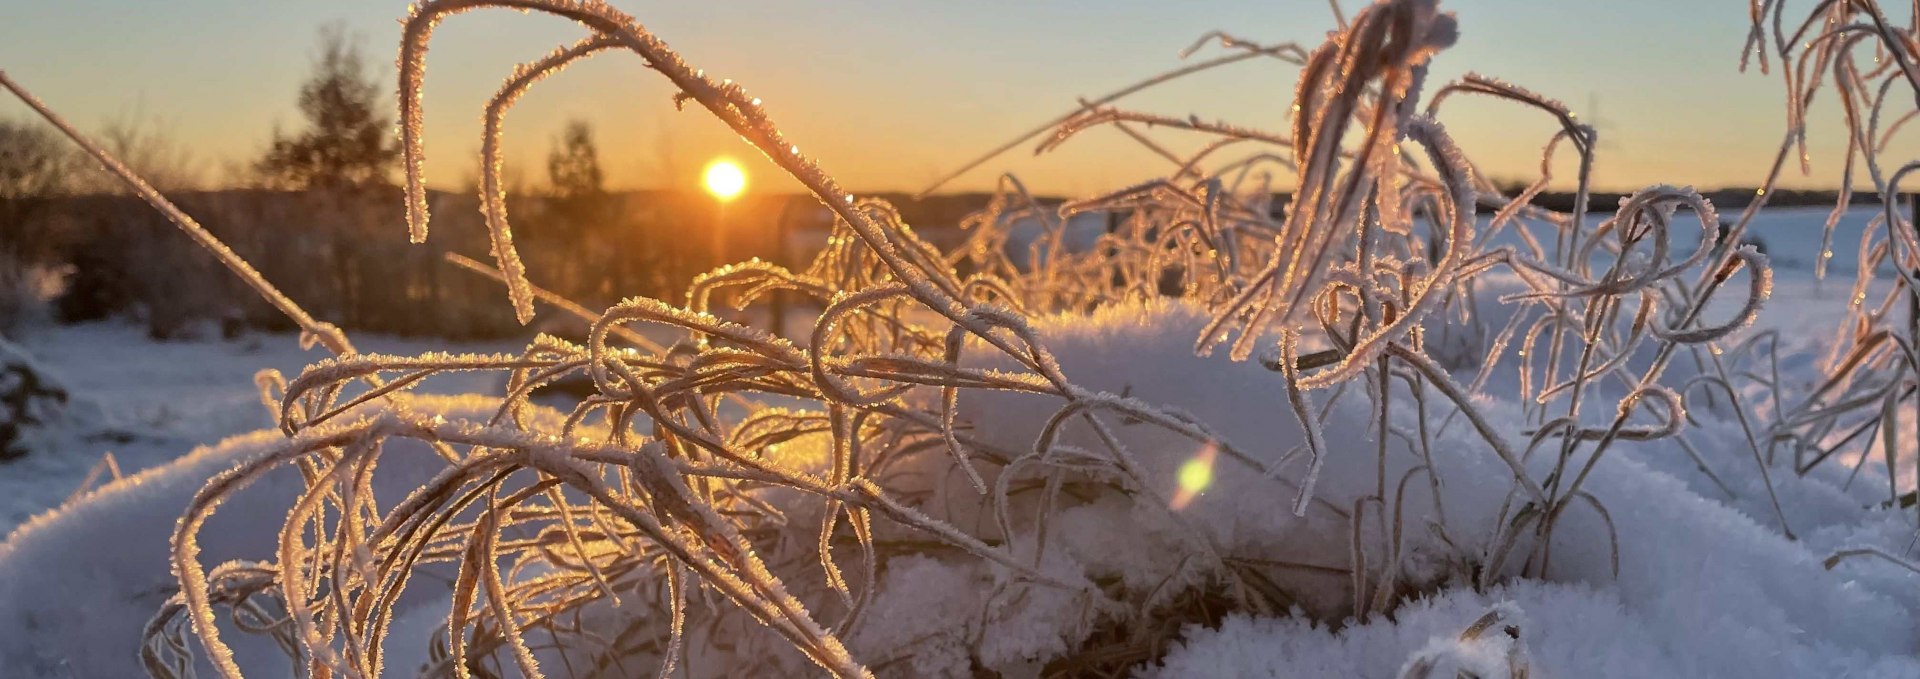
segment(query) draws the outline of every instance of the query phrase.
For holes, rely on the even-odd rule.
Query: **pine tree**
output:
[[[399,154],[391,119],[379,112],[379,85],[343,27],[336,25],[321,29],[319,50],[312,75],[301,88],[299,104],[306,128],[293,136],[276,135],[269,150],[257,166],[267,186],[308,192],[307,227],[325,235],[327,255],[319,259],[330,272],[328,299],[338,306],[328,315],[349,326],[393,321],[393,309],[385,303],[393,289],[403,289],[390,257],[383,258],[370,230],[384,218],[369,212],[377,202],[367,192],[391,185],[390,178]]]
[[[299,104],[307,128],[294,136],[283,136],[276,132],[272,145],[258,166],[268,183],[294,189],[330,189],[366,187],[387,184],[399,152],[392,133],[392,121],[377,108],[379,89],[358,48],[338,25],[321,30],[321,47],[312,76],[301,88]]]
[[[604,175],[598,162],[597,151],[590,124],[575,119],[568,124],[557,146],[549,155],[548,166],[552,190],[555,198],[563,203],[587,203],[605,198]]]
[[[608,289],[586,290],[591,284],[620,285],[626,277],[627,257],[615,255],[608,243],[601,242],[597,230],[610,218],[610,198],[604,187],[604,175],[598,160],[597,148],[590,125],[576,119],[568,124],[548,156],[550,195],[548,202],[554,218],[549,226],[557,246],[551,250],[575,264],[570,267],[558,267],[566,279],[560,283],[574,294],[596,299],[609,299],[619,293]]]

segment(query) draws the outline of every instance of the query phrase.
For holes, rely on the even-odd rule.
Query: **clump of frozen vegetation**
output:
[[[1899,457],[1920,443],[1900,436],[1903,428],[1920,437],[1914,413],[1919,412],[1920,360],[1913,349],[1920,333],[1920,232],[1910,211],[1901,210],[1912,196],[1900,189],[1905,176],[1920,167],[1920,161],[1889,158],[1888,144],[1920,111],[1900,106],[1909,97],[1920,103],[1920,54],[1914,43],[1920,32],[1920,10],[1914,11],[1906,28],[1893,25],[1877,2],[1822,2],[1797,20],[1780,0],[1751,0],[1752,26],[1742,57],[1743,69],[1755,58],[1761,71],[1777,68],[1785,83],[1786,132],[1759,196],[1734,227],[1735,238],[1763,205],[1791,156],[1797,156],[1804,173],[1811,162],[1806,147],[1809,107],[1828,89],[1840,102],[1847,145],[1839,199],[1828,219],[1816,269],[1822,277],[1832,253],[1834,229],[1852,201],[1853,187],[1863,172],[1884,209],[1867,226],[1858,244],[1859,266],[1849,300],[1849,323],[1837,329],[1824,360],[1825,379],[1805,394],[1796,394],[1785,412],[1778,411],[1767,442],[1793,452],[1793,469],[1801,475],[1835,461],[1838,452],[1877,448],[1885,460],[1887,503],[1920,511],[1912,491],[1901,493]],[[1906,461],[1914,483],[1920,483],[1920,462]]]
[[[86,429],[97,425],[98,414],[85,401],[77,402],[72,392],[59,377],[35,360],[25,349],[0,337],[0,462],[8,461],[51,446],[61,432],[70,429]]]
[[[499,277],[523,320],[543,300],[591,320],[586,343],[541,336],[516,355],[361,355],[336,328],[314,321],[229,253],[226,263],[338,355],[291,378],[261,376],[280,431],[225,444],[34,522],[0,550],[0,591],[39,627],[106,637],[22,567],[70,534],[112,533],[141,484],[186,505],[168,548],[178,585],[142,632],[141,667],[156,677],[293,671],[296,676],[787,676],[1085,676],[1909,676],[1915,672],[1920,590],[1898,547],[1914,526],[1897,493],[1902,412],[1915,388],[1911,328],[1867,311],[1822,384],[1806,389],[1779,379],[1776,335],[1744,334],[1771,290],[1767,260],[1750,248],[1720,247],[1715,208],[1687,187],[1649,186],[1597,216],[1585,205],[1597,134],[1557,100],[1486,76],[1429,84],[1427,64],[1461,36],[1433,0],[1383,0],[1359,11],[1313,48],[1210,35],[1227,53],[1086,103],[1039,133],[1044,151],[1100,126],[1119,129],[1169,158],[1166,177],[1050,209],[1010,178],[955,252],[931,247],[884,202],[854,197],[780,132],[758,98],[687,64],[632,18],[593,0],[433,0],[416,5],[404,28],[400,89],[411,237],[428,237],[419,95],[430,36],[441,20],[473,9],[514,8],[574,19],[589,36],[519,69],[487,106],[483,197]],[[838,217],[828,248],[803,272],[751,261],[700,276],[681,302],[636,297],[594,313],[529,285],[500,196],[502,120],[539,79],[604,51],[630,51],[804,185]],[[1118,108],[1127,93],[1247,58],[1299,64],[1291,127],[1278,132]],[[1463,96],[1492,97],[1557,120],[1537,181],[1513,196],[1495,189],[1445,131],[1443,104]],[[1779,34],[1796,102],[1813,93],[1804,63],[1835,69],[1848,102],[1912,69],[1906,36],[1879,27],[1832,29],[1805,55]],[[777,289],[823,305],[810,336],[794,342],[711,314],[715,303],[746,304]],[[1851,490],[1824,460],[1858,439],[1842,430],[1863,415],[1879,425],[1890,497]],[[496,401],[407,398],[409,384],[454,369],[498,371],[510,378]],[[1564,214],[1531,204],[1559,155],[1574,154],[1579,201]],[[595,392],[561,413],[528,402],[535,387],[583,374]],[[24,638],[0,649],[38,671],[112,659],[63,657]],[[1854,72],[1848,47],[1878,34],[1901,68]],[[1086,211],[1118,215],[1089,248],[1066,247],[1068,221]],[[1920,257],[1906,217],[1889,208],[1883,258]],[[1183,157],[1155,143],[1146,128],[1205,135],[1201,151]],[[98,579],[91,597],[154,596],[131,574]],[[142,193],[217,253],[226,250],[151,190]],[[1025,253],[1007,252],[1014,224],[1042,225]],[[1272,203],[1277,172],[1298,177],[1281,218]],[[278,525],[223,524],[236,511],[271,513]],[[1872,5],[1856,2],[1820,6],[1847,21]],[[670,327],[682,338],[662,347],[640,330]],[[1755,5],[1758,41],[1778,5]]]

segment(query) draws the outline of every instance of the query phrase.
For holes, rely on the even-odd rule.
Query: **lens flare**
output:
[[[1203,458],[1195,458],[1183,464],[1178,473],[1178,482],[1182,491],[1195,494],[1202,492],[1212,483],[1212,466],[1209,461]]]
[[[1209,488],[1213,481],[1214,466],[1217,450],[1212,446],[1208,446],[1180,466],[1176,473],[1177,488],[1170,504],[1173,510],[1181,510],[1189,505]]]

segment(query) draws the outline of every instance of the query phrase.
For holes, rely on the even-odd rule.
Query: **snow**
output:
[[[177,519],[207,478],[285,439],[276,430],[259,430],[197,448],[175,460],[106,485],[55,511],[43,513],[16,528],[0,548],[0,628],[14,631],[0,636],[0,664],[10,676],[141,677],[137,651],[144,625],[178,587],[169,568],[169,541]],[[282,520],[305,484],[297,470],[283,467],[242,491],[211,519],[201,534],[202,563],[216,564],[234,560],[271,560]],[[375,495],[394,502],[445,465],[426,446],[398,442],[383,460],[382,474],[375,479]],[[479,396],[403,396],[396,405],[473,420],[491,416],[499,401]],[[229,632],[243,667],[286,668],[285,656],[266,638]],[[415,661],[424,660],[425,639],[444,614],[423,620],[396,634],[395,640],[414,651]],[[397,614],[425,601],[444,600],[446,587],[424,584],[410,589]],[[431,567],[420,583],[451,581],[452,569]]]
[[[74,432],[87,436],[110,437],[116,434],[104,428],[98,407],[92,401],[74,397],[72,389],[59,374],[42,364],[24,349],[0,337],[0,420],[7,428],[0,432],[0,458],[11,460],[16,456],[53,445],[61,436]]]
[[[306,365],[329,357],[322,348],[302,349],[291,335],[254,335],[231,341],[205,339],[171,342],[149,342],[140,327],[116,321],[32,329],[18,343],[66,385],[99,422],[73,431],[56,447],[0,468],[0,532],[7,532],[36,513],[52,508],[77,491],[82,477],[107,454],[112,454],[126,474],[167,463],[194,447],[271,426],[274,422],[261,403],[254,375],[267,368],[291,377]],[[444,394],[499,393],[498,377],[467,372],[431,377],[415,391]],[[366,352],[411,355],[449,348],[443,342],[373,336],[362,338]],[[497,341],[465,347],[474,351],[519,351],[520,342]]]
[[[1797,543],[1722,502],[1723,496],[1681,480],[1693,475],[1672,444],[1623,444],[1617,457],[1599,467],[1586,487],[1606,505],[1619,538],[1620,574],[1612,575],[1604,526],[1591,515],[1572,517],[1556,536],[1549,583],[1526,584],[1509,594],[1541,628],[1541,646],[1530,651],[1536,676],[1580,677],[1649,676],[1737,677],[1918,676],[1915,641],[1920,638],[1920,577],[1886,564],[1859,563],[1828,572],[1820,561],[1845,544],[1877,545],[1901,554],[1913,535],[1908,517],[1834,499],[1831,479],[1786,476],[1788,515],[1816,520],[1822,527]],[[1282,386],[1256,365],[1196,358],[1178,345],[1205,321],[1197,311],[1174,306],[1156,309],[1118,309],[1083,323],[1039,324],[1066,374],[1090,389],[1127,390],[1138,399],[1207,414],[1208,426],[1262,459],[1272,460],[1301,439],[1297,425],[1280,410]],[[1339,635],[1298,622],[1267,621],[1193,633],[1187,653],[1172,656],[1159,676],[1395,676],[1401,660],[1416,655],[1433,635],[1456,633],[1492,601],[1454,585],[1424,614],[1362,624]],[[1322,510],[1296,521],[1286,509],[1291,490],[1250,469],[1222,465],[1217,484],[1183,513],[1186,521],[1203,526],[1220,552],[1311,563],[1347,553],[1343,521]],[[1123,521],[1104,508],[1066,510],[1060,538],[1093,580],[1117,571],[1142,583],[1176,576],[1193,535],[1137,503]],[[1452,542],[1469,554],[1481,551],[1509,485],[1497,459],[1463,427],[1454,427],[1433,445]],[[1361,399],[1337,401],[1328,429],[1335,443],[1316,498],[1345,508],[1373,490],[1373,444],[1363,433],[1373,407]],[[985,398],[975,413],[1010,444],[1030,435],[1047,413],[1026,397]],[[1168,437],[1145,433],[1127,441],[1170,493],[1177,465],[1193,451]],[[1409,533],[1404,579],[1417,585],[1427,561],[1447,558],[1447,549],[1422,530]],[[1722,430],[1696,439],[1713,444],[1708,457],[1737,474],[1744,444]],[[1290,630],[1291,644],[1350,646],[1346,654],[1322,656],[1323,670],[1271,641],[1278,630]],[[1420,461],[1398,443],[1387,476],[1396,481]],[[1520,413],[1509,404],[1495,404],[1492,414],[1519,430]],[[1583,640],[1615,638],[1634,645],[1597,653]],[[1622,653],[1653,664],[1642,668],[1599,661]],[[1405,507],[1427,507],[1422,484],[1413,484]],[[1406,522],[1417,526],[1437,517],[1408,512]],[[1243,645],[1266,649],[1252,657],[1234,650]],[[1308,600],[1308,610],[1341,602]],[[1313,591],[1306,581],[1289,591]],[[1595,618],[1588,611],[1618,610]]]
[[[979,667],[1017,677],[1186,593],[1214,591],[1254,568],[1296,600],[1186,627],[1159,658],[1135,669],[1141,677],[1398,677],[1408,670],[1498,677],[1522,663],[1534,677],[1920,677],[1920,576],[1875,558],[1821,563],[1840,549],[1874,548],[1911,560],[1917,536],[1911,514],[1876,508],[1887,496],[1883,460],[1824,465],[1801,477],[1784,455],[1768,470],[1796,540],[1783,534],[1742,430],[1726,408],[1694,403],[1686,435],[1719,481],[1704,475],[1675,440],[1618,442],[1583,486],[1607,512],[1576,502],[1556,533],[1549,567],[1478,590],[1458,565],[1485,558],[1514,485],[1506,466],[1464,421],[1435,427],[1430,464],[1396,437],[1381,467],[1370,424],[1377,413],[1365,389],[1313,391],[1311,408],[1328,408],[1326,458],[1303,516],[1292,511],[1306,470],[1305,435],[1287,407],[1286,383],[1259,363],[1193,355],[1192,340],[1210,318],[1201,308],[1165,301],[1034,320],[1032,326],[1076,386],[1199,417],[1232,451],[1095,408],[1141,473],[1137,479],[1103,462],[1111,454],[1084,419],[1066,423],[1053,451],[1018,473],[1029,482],[1057,472],[1072,487],[1044,517],[1034,492],[998,508],[983,500],[943,449],[911,458],[886,483],[930,515],[982,540],[1004,540],[1015,557],[1080,590],[1033,584],[1004,566],[951,550],[890,555],[879,566],[873,605],[845,638],[854,657],[895,676],[972,676]],[[0,662],[9,677],[137,677],[140,630],[175,587],[166,544],[180,511],[205,479],[280,440],[259,400],[253,373],[266,366],[290,374],[323,355],[299,350],[291,336],[259,336],[236,342],[149,343],[130,325],[100,324],[44,329],[20,342],[127,440],[91,440],[79,433],[0,470],[8,535],[0,550]],[[1788,395],[1803,392],[1819,372],[1831,327],[1844,316],[1851,280],[1817,281],[1787,260],[1759,323],[1726,342],[1778,329]],[[203,532],[201,563],[267,558],[301,479],[282,468],[227,502]],[[1027,452],[1060,405],[1057,398],[1007,392],[963,391],[957,416],[986,446]],[[490,416],[501,386],[496,375],[461,373],[430,379],[419,391],[393,405],[458,421]],[[412,587],[396,612],[389,673],[417,668],[444,613],[445,587]],[[1358,509],[1370,583],[1390,578],[1408,597],[1398,608],[1354,618],[1352,513]],[[443,463],[401,443],[376,474],[376,494],[390,501]],[[1765,212],[1755,227],[1773,252],[1815,238],[1825,211]],[[1511,366],[1493,369],[1480,404],[1509,433],[1523,430]],[[765,489],[761,499],[780,505],[808,549],[822,504],[787,489]],[[228,634],[250,676],[278,676],[288,665],[264,637]],[[451,347],[441,343],[360,337],[366,352],[514,351],[513,343]],[[811,671],[803,658],[777,644],[740,645],[759,671]],[[84,474],[107,451],[134,475],[66,501]],[[805,436],[780,446],[789,468],[823,467],[822,436]],[[713,673],[727,657],[699,642],[717,631],[690,624],[690,664]],[[1373,496],[1401,488],[1397,554]],[[1420,425],[1396,381],[1392,424],[1408,431]],[[975,348],[962,352],[971,368],[1013,368],[1009,358]],[[1489,277],[1485,323],[1499,328],[1498,281]],[[596,604],[592,619],[614,623],[638,612]],[[840,557],[855,587],[864,580],[851,553]],[[1767,391],[1748,386],[1747,402],[1769,409]],[[552,431],[558,414],[539,409],[537,429]],[[1543,454],[1528,464],[1537,479],[1553,462]],[[1492,610],[1499,621],[1463,639]],[[1479,366],[1463,362],[1456,377],[1466,383]],[[1594,398],[1608,409],[1619,388]]]

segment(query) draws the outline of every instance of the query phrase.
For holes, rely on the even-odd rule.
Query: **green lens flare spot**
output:
[[[1205,456],[1200,456],[1189,460],[1182,465],[1178,472],[1178,483],[1181,490],[1193,494],[1200,494],[1211,484],[1213,477],[1212,461]]]

